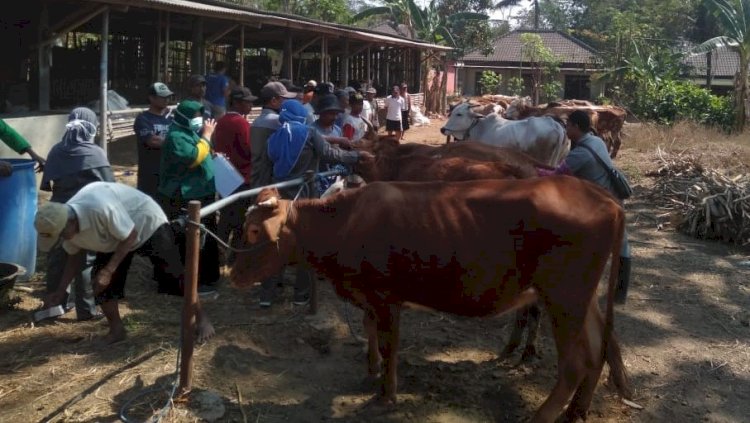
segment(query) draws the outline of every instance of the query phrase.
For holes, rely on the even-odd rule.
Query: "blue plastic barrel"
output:
[[[35,271],[37,249],[36,245],[37,235],[34,226],[34,219],[37,209],[37,193],[35,173],[34,169],[36,162],[32,160],[22,159],[0,159],[12,163],[13,173],[8,177],[0,177],[0,262],[14,263],[24,267],[27,273],[18,280],[29,279]]]

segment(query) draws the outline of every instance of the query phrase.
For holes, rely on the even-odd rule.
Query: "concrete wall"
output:
[[[68,117],[67,113],[51,114],[34,116],[14,117],[3,118],[7,124],[11,126],[29,142],[37,153],[45,157],[54,144],[60,141],[64,132]],[[8,147],[4,143],[0,142],[0,158],[29,158],[28,155],[20,156]]]
[[[461,80],[463,95],[468,96],[473,96],[478,95],[477,85],[478,77],[483,71],[488,70],[494,71],[502,76],[504,86],[510,78],[519,76],[518,70],[508,69],[478,68],[467,67],[460,70],[459,77]],[[591,99],[596,99],[599,95],[603,93],[603,84],[596,81],[590,80]],[[564,87],[566,75],[581,75],[577,72],[561,71],[557,78]],[[530,95],[527,91],[524,95]],[[564,95],[561,91],[560,96]]]

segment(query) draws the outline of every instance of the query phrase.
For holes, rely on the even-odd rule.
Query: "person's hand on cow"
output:
[[[371,153],[367,151],[359,151],[359,162],[364,163],[370,163],[374,161],[375,160],[375,156]]]

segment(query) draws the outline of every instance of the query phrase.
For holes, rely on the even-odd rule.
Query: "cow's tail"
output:
[[[620,208],[618,208],[617,218],[613,222],[616,236],[615,234],[611,249],[611,260],[607,299],[607,305],[602,347],[602,357],[609,364],[610,370],[610,380],[614,385],[617,391],[623,398],[632,399],[633,394],[628,377],[626,373],[620,349],[614,334],[614,304],[615,288],[619,274],[620,262],[619,257],[625,229],[625,220],[624,211]]]

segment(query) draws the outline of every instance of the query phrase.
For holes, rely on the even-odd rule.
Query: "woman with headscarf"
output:
[[[204,108],[199,102],[184,99],[175,110],[172,122],[163,145],[160,167],[159,198],[162,207],[170,220],[178,218],[191,200],[199,200],[204,207],[215,201],[215,183],[210,141],[217,123],[212,119],[203,120]],[[200,253],[198,293],[203,298],[217,298],[217,293],[215,286],[220,276],[218,245],[213,237],[207,236],[204,247]],[[215,233],[217,229],[216,215],[212,214],[201,220],[207,229]],[[183,263],[185,259],[185,235],[176,233]]]
[[[268,156],[273,163],[273,182],[279,182],[296,178],[302,176],[308,171],[318,172],[320,159],[352,165],[360,161],[375,159],[369,152],[346,151],[332,145],[324,139],[320,133],[306,125],[307,111],[299,100],[288,100],[283,103],[279,116],[280,127],[268,138]],[[312,273],[298,265],[293,298],[294,305],[304,305],[309,303]],[[260,302],[260,307],[269,307],[276,295],[276,285],[273,278],[262,281],[262,286]],[[301,190],[300,197],[305,198],[317,197],[317,191],[309,186]],[[282,196],[289,198],[294,198],[300,188],[294,187],[281,191]]]
[[[50,201],[64,203],[89,183],[98,181],[115,182],[110,164],[103,149],[94,143],[98,125],[98,118],[91,109],[80,107],[72,110],[68,118],[66,129],[61,141],[49,151],[40,189],[53,192]],[[91,272],[96,253],[87,252],[82,256],[85,261],[82,272],[76,276],[73,286],[73,295],[69,295],[62,305],[65,311],[75,307],[78,321],[88,320],[102,315],[97,312],[91,282]],[[68,255],[59,243],[48,253],[47,262],[46,285],[48,292],[54,292],[59,285]]]

